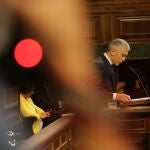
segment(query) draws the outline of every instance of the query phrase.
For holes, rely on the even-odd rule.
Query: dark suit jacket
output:
[[[96,66],[101,79],[102,79],[100,84],[102,84],[100,85],[108,91],[112,92],[116,92],[116,90],[118,79],[118,74],[116,66],[112,66],[104,55],[103,54],[99,56],[95,61]]]

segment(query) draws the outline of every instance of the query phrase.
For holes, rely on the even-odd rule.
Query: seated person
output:
[[[32,95],[32,99],[34,103],[35,104],[41,108],[45,111],[51,111],[51,117],[47,118],[44,118],[43,121],[43,127],[44,127],[53,122],[59,118],[61,117],[61,110],[60,110],[58,102],[52,97],[51,93],[50,88],[46,81],[40,78],[40,79],[37,80],[35,85],[34,94]]]
[[[27,120],[27,118],[30,120],[32,120],[32,133],[28,134],[28,136],[31,135],[38,133],[42,128],[43,124],[42,119],[49,117],[51,116],[50,111],[45,112],[44,110],[34,104],[31,98],[31,97],[34,93],[34,84],[30,82],[26,82],[26,83],[19,85],[20,97],[20,110],[23,117],[26,118],[25,120]],[[24,134],[26,133],[24,132],[30,132],[28,131],[24,131],[23,135]]]

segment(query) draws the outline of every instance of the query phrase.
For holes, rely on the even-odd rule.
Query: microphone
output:
[[[136,75],[140,82],[142,86],[147,97],[150,97],[149,91],[148,90],[145,86],[138,73],[137,73],[139,70],[136,69],[130,66],[129,65],[129,69]],[[141,72],[142,71],[140,71],[140,72]]]

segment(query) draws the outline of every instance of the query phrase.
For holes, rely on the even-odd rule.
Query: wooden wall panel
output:
[[[101,17],[97,15],[98,16],[92,16],[90,19],[89,25],[90,35],[89,36],[91,40],[95,43],[99,43],[97,42],[102,41],[102,37],[101,39],[102,35],[101,37],[102,30],[101,32],[102,27],[100,21],[101,23],[100,19],[101,21]]]
[[[127,40],[132,42],[135,41],[142,41],[140,42],[150,41],[150,27],[149,29],[150,23],[150,16],[137,16],[135,17],[117,17],[116,19],[117,23],[117,27],[118,27],[116,31],[116,35],[117,37],[121,37],[127,39]]]
[[[150,17],[140,17],[142,18],[136,17],[132,17],[134,18],[121,18],[119,19],[120,23],[120,34],[123,35],[129,36],[132,35],[137,35],[135,36],[142,35],[150,35],[150,27],[149,29],[150,21]]]
[[[100,0],[96,0],[94,1],[90,1],[88,7],[89,5],[90,11],[90,17],[95,20],[95,26],[93,26],[92,30],[92,34],[91,38],[96,45],[109,43],[112,39],[120,37],[125,39],[131,43],[144,43],[142,42],[150,43],[150,27],[149,29],[150,23],[150,1],[146,0],[143,1],[139,0],[130,1],[128,0],[114,0],[116,1],[110,0],[104,1]]]
[[[104,34],[103,39],[103,43],[108,43],[113,37],[113,28],[112,19],[112,15],[110,14],[105,14],[105,16],[104,14],[102,18],[104,18],[100,21],[103,23],[103,36]]]
[[[150,6],[150,1],[148,5],[148,3],[144,4],[135,4],[137,5],[133,4],[119,5],[115,5],[111,6],[115,8],[113,10],[116,15],[120,15],[131,16],[137,16],[144,15],[148,14],[146,15],[150,14],[150,8],[149,10]]]
[[[89,27],[91,31],[90,38],[93,42],[94,44],[98,44],[103,43],[103,44],[107,43],[112,39],[113,39],[114,36],[112,35],[114,35],[113,30],[114,32],[113,27],[113,22],[112,24],[113,20],[111,19],[113,19],[111,14],[100,15],[98,13],[97,15],[93,16],[95,15],[91,16],[90,20],[90,24]]]
[[[149,0],[87,0],[90,4],[95,5],[111,5],[126,4],[147,4],[145,3],[149,4]]]

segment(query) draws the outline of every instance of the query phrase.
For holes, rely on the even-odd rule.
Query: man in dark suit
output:
[[[123,62],[124,62],[127,56],[129,51],[130,51],[130,47],[128,43],[125,40],[121,39],[115,39],[109,44],[108,49],[107,51],[96,59],[95,62],[98,72],[98,73],[100,76],[100,86],[101,86],[108,91],[112,93],[112,99],[117,101],[125,103],[130,101],[131,99],[129,95],[122,93],[118,93],[118,89],[120,85],[122,86],[126,85],[124,83],[120,84],[119,85],[118,78],[117,66]]]

